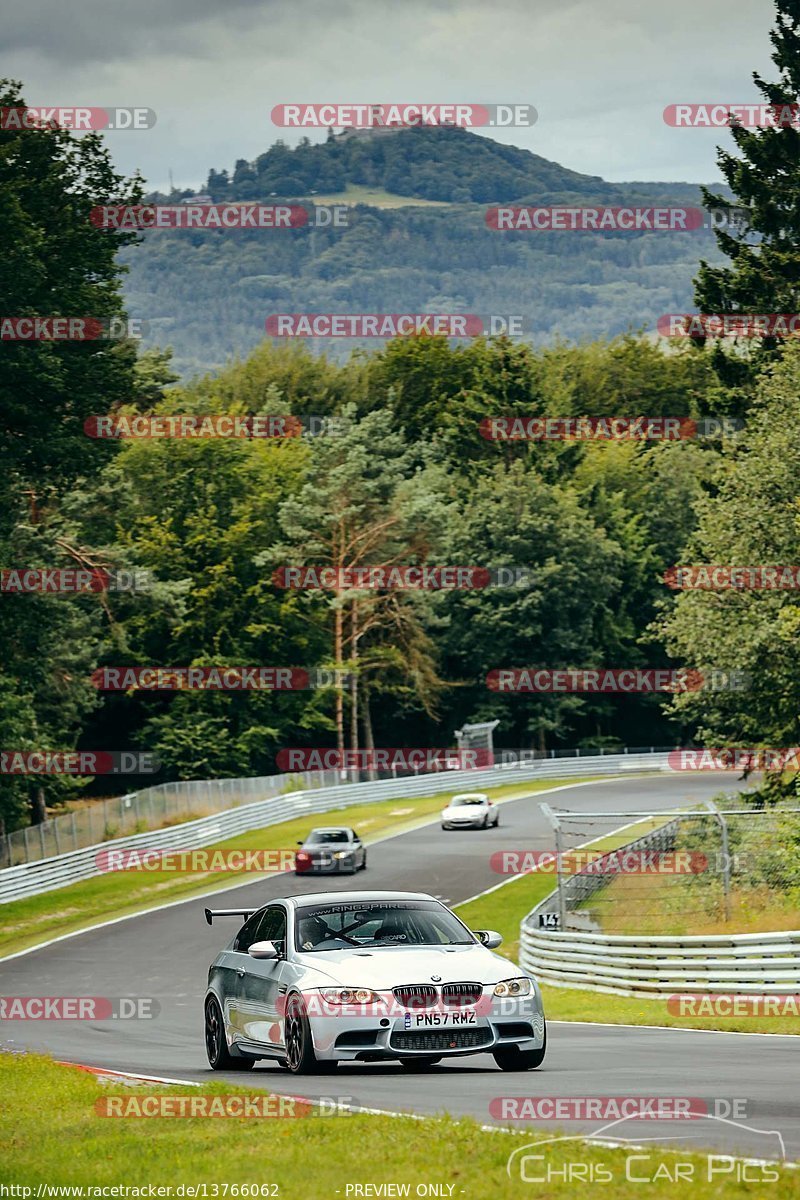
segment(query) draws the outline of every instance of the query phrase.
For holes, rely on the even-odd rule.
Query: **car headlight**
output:
[[[338,852],[334,852],[333,857],[338,860],[345,859],[351,855],[352,851],[340,851]]]
[[[532,990],[531,981],[525,977],[519,977],[506,980],[497,984],[494,989],[494,995],[504,997],[530,995]]]
[[[381,1003],[381,997],[376,993],[368,989],[328,988],[322,988],[319,993],[327,1003],[344,1005],[349,1004],[358,1004]]]

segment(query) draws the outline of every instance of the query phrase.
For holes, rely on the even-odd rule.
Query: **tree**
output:
[[[774,49],[772,59],[780,73],[776,82],[767,82],[756,72],[752,78],[768,104],[774,106],[778,121],[775,127],[749,128],[733,122],[731,131],[739,156],[719,148],[717,162],[736,199],[732,201],[703,188],[705,205],[729,211],[739,205],[747,209],[747,227],[740,232],[722,227],[715,232],[718,247],[731,259],[731,266],[713,266],[702,260],[695,284],[695,300],[702,313],[797,313],[800,295],[800,130],[796,127],[800,94],[800,0],[776,0],[777,24],[770,36]],[[776,339],[764,338],[749,361],[741,354],[729,355],[717,345],[713,359],[724,381],[744,385],[762,358],[780,351]]]
[[[698,737],[707,745],[790,747],[800,744],[800,681],[797,666],[800,643],[800,608],[796,590],[731,589],[681,591],[665,616],[660,628],[669,651],[702,671],[742,672],[748,685],[745,690],[687,692],[674,701],[675,710],[699,723]],[[681,562],[747,566],[795,564],[800,560],[800,414],[796,397],[800,391],[800,351],[791,345],[780,363],[760,375],[748,424],[740,440],[727,451],[716,491],[697,502],[699,524]],[[795,773],[789,784],[794,795],[798,778]]]
[[[91,208],[104,203],[135,203],[141,196],[140,184],[115,174],[99,135],[73,136],[69,131],[50,127],[0,130],[0,286],[5,316],[123,318],[117,249],[136,238],[98,228],[90,221]],[[0,444],[0,561],[6,566],[75,567],[75,529],[60,513],[64,491],[83,475],[94,475],[114,452],[114,447],[85,437],[83,420],[130,395],[135,354],[132,344],[96,341],[1,342],[0,406],[5,435]],[[22,747],[71,750],[97,697],[88,681],[101,643],[104,617],[97,597],[22,595],[4,596],[0,609],[0,643],[3,647],[0,711],[0,745],[13,749],[24,738]],[[71,786],[48,776],[43,782],[21,777],[1,781],[0,816],[14,823],[22,819],[27,801],[38,819],[43,814],[45,786],[49,802],[61,799]],[[0,80],[0,108],[25,107],[19,83]]]
[[[329,567],[341,573],[366,565],[407,565],[425,559],[432,545],[432,531],[436,523],[437,497],[420,471],[411,476],[419,454],[405,443],[402,432],[392,428],[391,414],[378,409],[358,420],[355,406],[349,404],[341,414],[347,425],[342,436],[319,438],[313,445],[305,485],[281,506],[280,521],[286,540],[258,558],[277,564],[310,564]],[[312,592],[296,600],[312,622],[331,619],[331,661],[336,672],[351,669],[351,740],[357,746],[358,668],[367,642],[388,625],[393,626],[393,645],[400,650],[413,645],[415,652],[404,673],[414,679],[419,699],[428,706],[437,681],[431,666],[433,649],[414,616],[415,595],[390,593],[380,596],[365,589],[352,589],[343,582],[329,590]],[[338,749],[344,750],[344,688],[335,688],[335,725]],[[386,663],[385,653],[371,659],[373,667]]]

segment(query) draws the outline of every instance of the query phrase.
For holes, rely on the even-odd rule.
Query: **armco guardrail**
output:
[[[0,869],[49,858],[96,844],[184,822],[288,792],[359,782],[365,777],[353,769],[343,770],[323,769],[255,777],[173,781],[155,784],[133,792],[96,801],[0,836]],[[619,754],[668,752],[670,748],[652,747],[612,751],[576,749],[524,752],[524,763]],[[378,781],[407,777],[416,778],[418,771],[409,769],[376,772],[369,778]],[[495,766],[505,765],[507,752],[499,750]]]
[[[800,930],[772,933],[696,936],[621,936],[531,929],[526,918],[521,927],[520,964],[543,982],[563,987],[575,987],[630,996],[657,997],[682,993],[784,994],[800,992]]]
[[[654,935],[624,936],[582,931],[539,928],[539,915],[560,911],[557,889],[544,898],[520,923],[520,965],[542,981],[555,986],[654,998],[677,994],[780,994],[800,991],[800,931],[748,934],[682,936]],[[583,871],[562,882],[566,903],[578,905],[609,879],[600,872]],[[677,819],[618,848],[613,854],[638,849],[670,850],[674,842]]]
[[[270,826],[294,817],[326,812],[345,806],[365,804],[384,799],[429,796],[439,792],[486,787],[551,778],[615,774],[631,771],[667,769],[667,753],[646,752],[549,759],[482,770],[442,772],[401,779],[332,786],[274,796],[165,829],[109,840],[56,856],[0,870],[0,904],[59,888],[100,874],[96,859],[99,851],[114,848],[135,848],[141,852],[151,849],[197,849],[254,829]]]

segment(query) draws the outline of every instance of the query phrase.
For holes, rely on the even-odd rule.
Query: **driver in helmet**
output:
[[[312,915],[302,918],[299,924],[299,937],[300,945],[303,950],[312,950],[320,943],[334,936],[333,932],[329,928],[326,923],[317,916]]]

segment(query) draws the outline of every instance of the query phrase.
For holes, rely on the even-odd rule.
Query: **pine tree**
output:
[[[754,71],[753,81],[776,114],[776,124],[761,128],[748,128],[732,121],[732,136],[740,155],[719,149],[717,163],[736,199],[732,201],[703,188],[705,205],[724,210],[745,207],[749,229],[721,228],[715,232],[718,245],[731,261],[730,266],[712,266],[702,260],[695,284],[695,300],[701,313],[795,313],[800,305],[800,93],[800,0],[776,0],[777,22],[770,36],[774,48],[772,59],[779,71],[779,80],[771,84]],[[726,354],[718,343],[714,352],[715,366],[725,382],[740,383],[767,357],[780,352],[782,343],[773,338],[762,338],[748,360]]]

